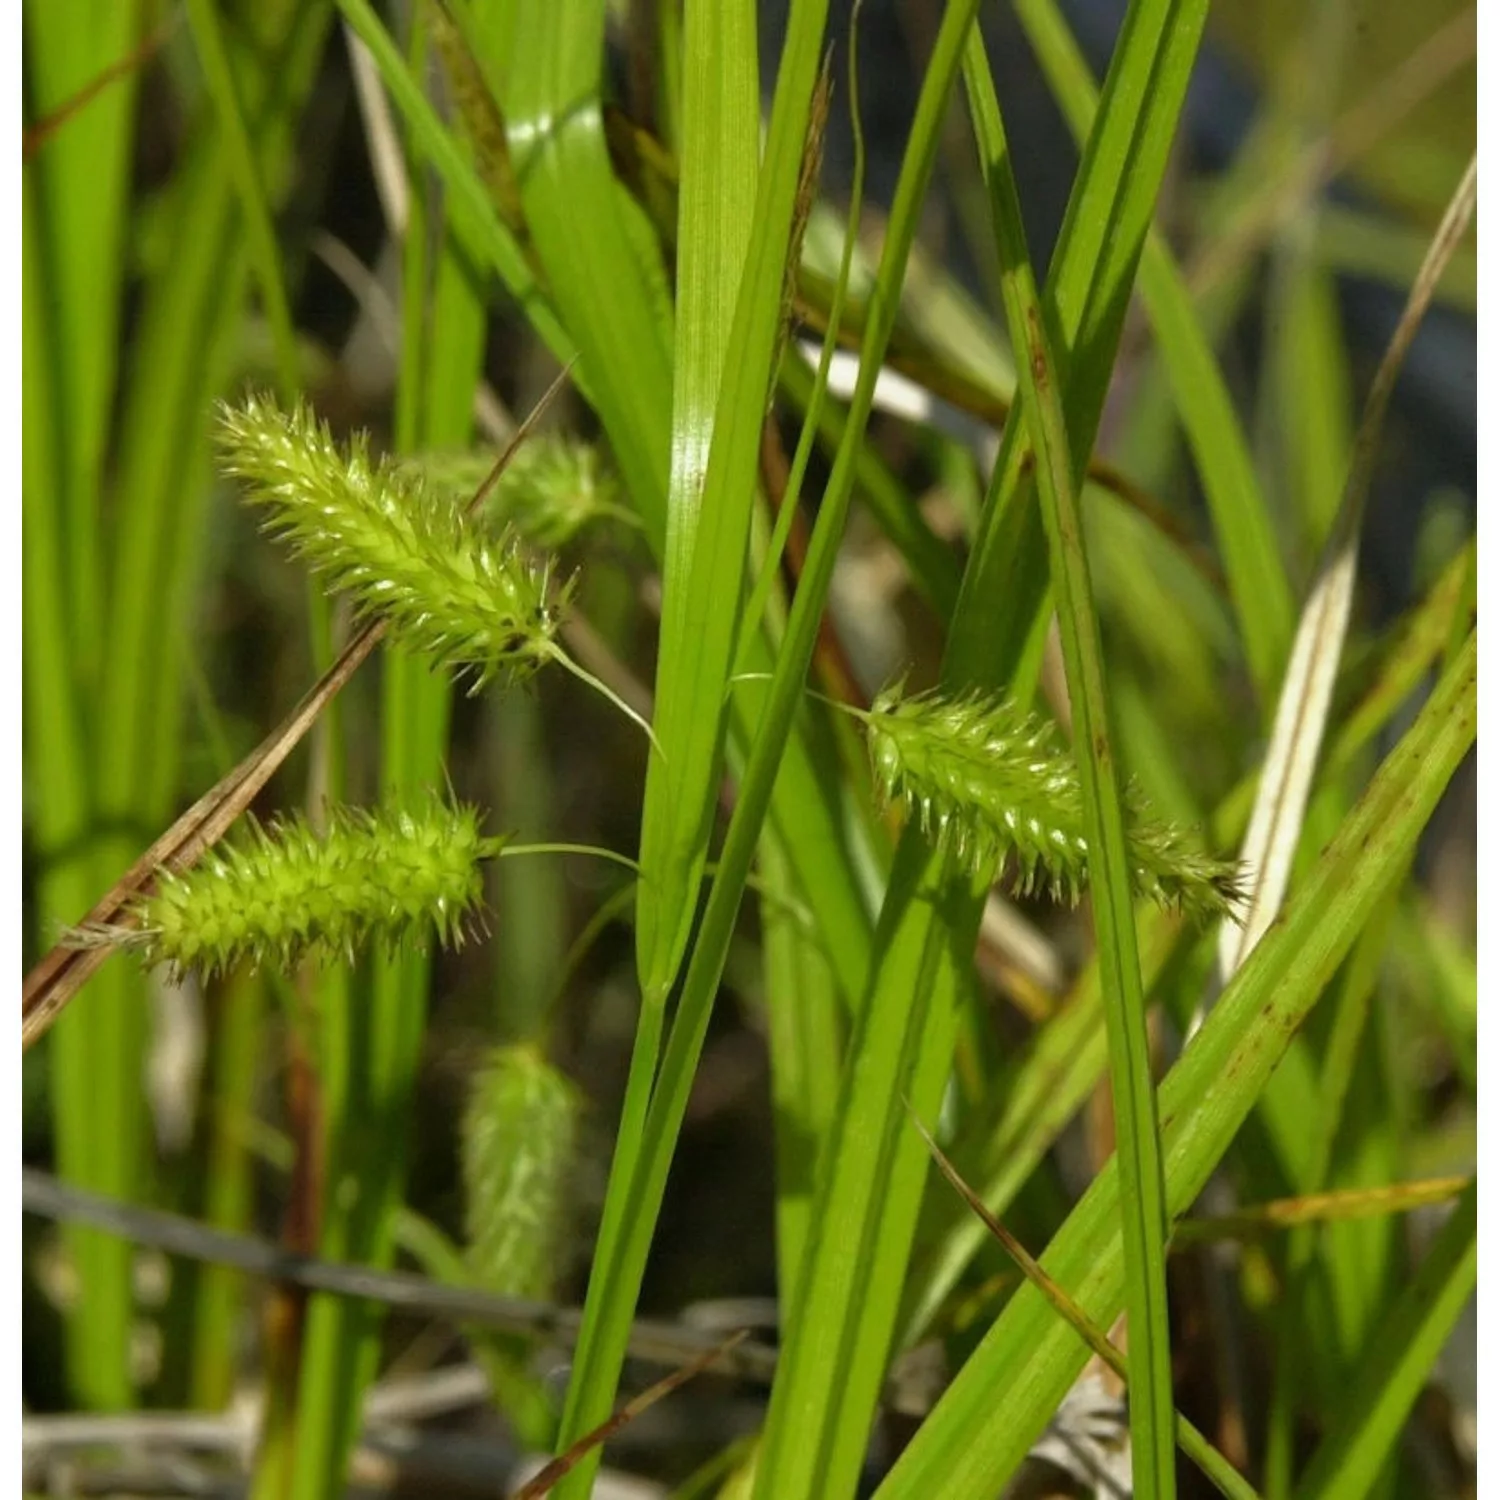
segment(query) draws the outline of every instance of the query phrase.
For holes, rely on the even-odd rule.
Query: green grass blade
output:
[[[1026,242],[1010,155],[982,41],[973,34],[965,58],[965,79],[1001,260],[1002,292],[1012,344],[1022,356],[1017,362],[1020,397],[1035,454],[1038,495],[1049,540],[1088,842],[1097,946],[1108,1035],[1125,1240],[1133,1477],[1135,1492],[1147,1497],[1175,1495],[1175,1424],[1166,1282],[1164,1189],[1120,780],[1113,747],[1100,637],[1065,419],[1060,400],[1060,369],[1048,336]]]
[[[411,1105],[426,1020],[431,959],[424,951],[409,950],[373,957],[367,993],[330,996],[327,1004],[359,1007],[325,1031],[325,1055],[332,1055],[344,1038],[347,1077],[336,1090],[338,1109],[329,1111],[325,1144],[333,1167],[325,1208],[324,1253],[379,1266],[390,1264],[404,1194]],[[399,452],[463,447],[471,439],[473,388],[479,376],[485,337],[485,302],[471,279],[470,260],[450,230],[433,256],[427,251],[429,210],[414,196],[404,244],[402,356],[394,437]],[[320,1296],[310,1304],[298,1395],[297,1436],[292,1494],[309,1499],[338,1491],[358,1432],[364,1395],[376,1372],[383,1316],[379,1306]],[[382,660],[380,781],[382,797],[404,800],[424,794],[442,783],[453,687],[447,677],[433,672],[426,660],[387,646]],[[425,51],[420,31],[411,43],[418,61]]]
[[[868,951],[869,917],[854,870],[855,859],[825,752],[814,737],[801,726],[776,787],[773,814],[837,965],[840,987],[848,997],[860,993]],[[565,308],[570,335],[583,342],[585,325],[597,315],[607,320],[587,335],[634,397],[654,391],[650,405],[637,399],[611,413],[599,398],[600,413],[618,450],[660,453],[659,475],[649,483],[638,475],[632,486],[652,549],[661,559],[665,542],[671,382],[663,377],[654,348],[619,338],[620,320],[610,309],[621,294],[617,264],[602,256],[590,276],[577,275],[577,292]],[[564,176],[551,181],[547,209],[556,221],[555,234],[536,239],[550,275],[568,278],[593,248],[594,229],[576,185]],[[579,44],[546,42],[533,28],[520,28],[508,64],[509,77],[523,71],[534,78],[555,52],[576,56]],[[741,694],[732,702],[736,738],[746,743],[754,723],[752,698]],[[575,96],[557,96],[550,106],[536,98],[539,120],[567,116]],[[771,659],[764,642],[756,642],[746,663],[751,670],[768,671]],[[788,128],[785,171],[795,173],[802,138]],[[567,8],[554,8],[546,24],[576,26],[581,18]],[[533,183],[527,212],[537,214],[544,183]],[[614,207],[633,224],[638,210],[620,200]],[[567,258],[555,269],[547,258],[556,243]],[[630,422],[640,425],[640,432],[618,436]],[[645,266],[638,259],[631,268],[645,275]],[[638,295],[649,299],[650,287],[642,287]],[[780,265],[769,276],[779,284]],[[800,21],[792,37],[803,35]],[[587,395],[587,363],[582,372]],[[601,278],[607,290],[596,294]],[[816,60],[804,73],[811,78]],[[535,58],[526,48],[541,48]]]
[[[827,396],[828,379],[843,314],[861,213],[865,168],[865,151],[857,88],[857,47],[851,46],[849,54],[849,106],[854,144],[854,166],[844,246],[828,316],[828,325],[817,368],[806,391],[806,404],[796,448],[789,466],[769,539],[754,565],[759,569],[739,633],[736,661],[745,659],[745,635],[758,635],[770,600],[779,582],[782,559],[797,514],[806,471]],[[808,211],[806,198],[816,187],[809,164],[820,163],[831,86],[826,64],[810,125],[812,134],[804,147],[802,180],[798,192],[804,196],[794,212],[805,220]],[[800,233],[789,247],[788,286],[801,250]],[[798,364],[797,359],[781,359],[782,369]]]
[[[549,280],[550,296],[579,354],[579,376],[603,422],[624,480],[651,537],[664,531],[669,446],[666,416],[671,390],[670,325],[654,246],[642,245],[639,208],[620,189],[613,176],[603,131],[601,97],[606,7],[602,0],[581,0],[561,7],[548,0],[515,0],[504,107],[528,228]]]
[[[1140,267],[1142,297],[1153,326],[1210,508],[1251,673],[1263,702],[1271,703],[1290,647],[1295,610],[1289,582],[1242,428],[1211,348],[1203,334],[1189,292],[1162,236],[1153,229],[1147,236]],[[1018,0],[1017,12],[1076,140],[1087,139],[1097,108],[1097,88],[1054,0]]]
[[[48,139],[25,171],[34,191],[29,210],[38,217],[38,261],[43,263],[55,325],[47,352],[59,411],[67,412],[67,439],[60,449],[56,478],[67,553],[67,597],[76,623],[73,660],[87,678],[100,659],[103,596],[98,502],[110,432],[120,344],[121,293],[126,267],[125,228],[129,200],[138,70],[131,69],[71,117]],[[44,118],[128,53],[143,29],[145,6],[129,3],[96,8],[85,25],[72,7],[36,0],[24,7],[28,100],[38,118]]]
[[[861,386],[856,395],[849,428],[820,511],[773,682],[765,698],[758,729],[686,979],[652,1104],[638,1170],[629,1186],[629,1207],[621,1217],[630,1235],[602,1268],[598,1260],[590,1288],[608,1318],[597,1361],[610,1361],[594,1382],[603,1389],[599,1404],[606,1403],[623,1355],[623,1336],[640,1281],[669,1166],[747,876],[791,724],[798,706],[850,496],[854,468],[853,454],[869,412],[874,380],[895,313],[897,287],[915,228],[919,198],[930,168],[947,88],[955,72],[962,37],[973,11],[960,8],[950,11],[939,47],[939,65],[931,70],[897,197],[881,269],[878,311],[867,332]]]
[[[1077,459],[1091,451],[1115,350],[1133,290],[1137,263],[1150,221],[1206,11],[1204,0],[1137,0],[1128,13],[1090,134],[1043,294],[1068,357],[1069,390],[1064,405]],[[1009,423],[961,592],[943,668],[948,687],[1006,686],[1037,633],[1046,588],[1045,539],[1021,464],[1020,425]]]
[[[1296,893],[1278,924],[1255,950],[1163,1084],[1159,1094],[1170,1214],[1174,1219],[1190,1207],[1240,1127],[1294,1035],[1409,855],[1453,773],[1473,743],[1476,730],[1477,645],[1473,635]],[[989,1500],[1021,1461],[1084,1363],[1069,1334],[1048,1326],[1054,1315],[1043,1299],[1025,1288],[1016,1295],[935,1408],[879,1492],[880,1500],[913,1500],[939,1492],[956,1500]],[[1112,1164],[1099,1176],[1053,1240],[1041,1263],[1098,1325],[1109,1326],[1123,1295],[1123,1255],[1117,1224],[1119,1180]]]
[[[780,324],[784,275],[823,27],[823,8],[816,3],[794,12],[778,77],[764,161],[756,188],[756,81],[753,6],[697,4],[686,11],[679,242],[677,361],[673,416],[673,468],[663,568],[663,614],[657,685],[657,729],[662,748],[648,767],[641,841],[642,880],[637,912],[637,970],[646,1006],[663,1004],[688,940],[712,824],[715,782],[719,773],[761,434]],[[729,96],[721,114],[719,91]]]
[[[665,592],[656,722],[661,748],[648,769],[637,918],[637,963],[643,1002],[575,1368],[559,1437],[560,1449],[605,1418],[614,1393],[640,1273],[629,1264],[633,1249],[647,1244],[655,1213],[643,1220],[631,1207],[666,998],[697,901],[712,812],[713,779],[721,755],[731,667],[744,567],[760,433],[781,306],[782,277],[823,17],[816,3],[792,13],[756,204],[749,194],[754,142],[744,140],[755,79],[738,73],[724,50],[752,17],[701,5],[687,16],[683,137],[687,180],[683,184],[680,270],[677,385],[674,392],[672,488],[664,557]],[[701,87],[729,69],[737,107],[717,124],[712,93]],[[562,1482],[560,1495],[582,1494],[598,1465],[588,1458]],[[622,1274],[630,1290],[623,1296],[613,1290]],[[724,349],[733,346],[739,357],[725,365]],[[720,210],[716,196],[729,195],[731,208]]]
[[[92,885],[97,893],[136,855],[146,829],[166,817],[180,762],[180,642],[186,637],[202,523],[197,512],[207,491],[206,395],[227,380],[231,334],[241,315],[242,262],[234,235],[235,201],[226,181],[221,139],[212,133],[199,139],[167,193],[164,212],[167,257],[147,278],[121,397],[108,591],[92,586],[107,627],[96,642],[75,642],[78,668],[107,640],[110,664],[97,710],[95,796],[109,835],[99,841]],[[147,1124],[140,1095],[140,1052],[144,1039],[144,986],[126,967],[108,969],[78,1032],[98,1054],[76,1053],[57,1073],[89,1090],[97,1139],[89,1151],[93,1172],[113,1173],[119,1196],[134,1196]],[[258,146],[274,161],[288,140],[287,121],[301,102],[325,14],[322,7],[266,8],[258,13],[254,56],[246,58],[241,77],[256,125]],[[99,1338],[129,1316],[128,1296],[119,1296],[119,1318],[97,1309],[83,1318]],[[89,163],[88,192],[107,198],[96,174],[105,156]],[[108,1378],[110,1359],[89,1361],[98,1378]],[[122,1281],[128,1280],[128,1255],[117,1253]]]
[[[1379,1324],[1373,1346],[1363,1355],[1334,1422],[1297,1487],[1298,1500],[1331,1500],[1368,1494],[1400,1436],[1402,1427],[1477,1280],[1477,1184],[1470,1185],[1393,1309]]]
[[[67,422],[48,349],[56,337],[44,288],[45,251],[30,177],[23,186],[23,406],[22,577],[24,731],[28,773],[36,808],[31,831],[41,868],[37,891],[42,949],[52,940],[45,924],[73,921],[96,897],[96,872],[88,845],[90,808],[88,759],[67,607],[70,589],[61,484],[60,426]],[[116,1407],[130,1402],[127,1368],[129,1261],[107,1238],[76,1229],[66,1239],[80,1276],[80,1306],[66,1329],[68,1377],[76,1398],[87,1406]],[[86,1186],[98,1186],[94,1132],[93,1031],[90,1016],[64,1016],[49,1056],[58,1165],[62,1176]]]
[[[770,1058],[776,1156],[777,1293],[784,1304],[792,1304],[809,1225],[818,1150],[835,1107],[842,1043],[838,997],[827,961],[790,910],[801,904],[786,856],[774,835],[761,840],[759,864],[764,896],[760,904],[763,939],[763,977]]]
[[[271,326],[278,385],[283,401],[290,402],[296,395],[298,362],[296,336],[281,270],[281,258],[269,209],[213,0],[185,0],[188,18],[194,34],[199,59],[224,143],[224,152],[239,201],[239,210],[251,263],[265,314]]]
[[[969,1174],[976,1183],[979,1199],[999,1218],[1097,1086],[1106,1069],[1107,1054],[1098,963],[1092,960],[1058,1011],[1032,1039],[1016,1067],[999,1113]],[[944,1226],[929,1251],[914,1265],[902,1322],[901,1347],[910,1348],[929,1332],[941,1307],[987,1239],[984,1227],[972,1214],[954,1210],[945,1214]],[[1177,924],[1167,915],[1143,904],[1139,914],[1144,981],[1150,988],[1177,942]],[[957,1160],[968,1159],[955,1147]]]
[[[851,1490],[860,1465],[890,1336],[899,1282],[867,1275],[877,1240],[860,1219],[873,1206],[864,1194],[871,1156],[881,1165],[885,1149],[877,1134],[865,1136],[857,1153],[841,1150],[848,1089],[841,1096],[837,1123],[825,1146],[827,1170],[820,1180],[813,1232],[797,1288],[756,1479],[757,1496],[837,1495]],[[854,450],[869,414],[879,362],[894,322],[897,289],[915,228],[916,209],[936,155],[939,129],[974,8],[955,4],[947,9],[930,59],[904,159],[874,292],[849,423],[820,512],[756,751],[791,705],[783,708],[790,654],[811,631],[807,606],[818,609],[830,578],[839,525],[853,479]],[[839,1180],[853,1172],[856,1213],[829,1208]],[[943,1048],[931,1047],[919,1071],[927,1081],[947,1063]],[[830,1265],[826,1257],[831,1221],[843,1238]],[[907,1030],[900,1026],[883,1039],[902,1053]],[[690,987],[709,948],[701,942],[688,975]],[[724,863],[727,871],[743,804],[731,826]],[[867,1012],[858,1021],[861,1034],[871,1025]],[[858,1315],[871,1307],[868,1298],[878,1303],[871,1318]],[[745,791],[755,783],[754,756]],[[908,1002],[923,989],[907,989]],[[720,895],[717,881],[709,910]]]
[[[85,748],[101,738],[92,698],[107,651],[103,634],[106,470],[119,352],[137,74],[132,69],[66,120],[25,167],[26,391],[26,543],[46,581],[28,569],[28,625],[48,615],[40,636],[25,639],[28,710],[39,713],[30,733],[31,766],[41,768],[39,794],[59,800],[37,820],[40,840],[49,850],[65,825],[78,852],[95,859],[91,872],[67,857],[44,875],[40,893],[45,921],[71,921],[87,907],[111,856],[93,832],[99,811]],[[89,1016],[75,1017],[54,1042],[51,1065],[59,1169],[71,1180],[128,1198],[141,1190],[145,1122],[138,1094],[143,1037],[139,980],[117,971],[105,977]],[[128,1407],[134,1398],[128,1351],[134,1314],[129,1247],[87,1232],[69,1231],[68,1245],[77,1258],[81,1295],[67,1323],[67,1378],[82,1404],[98,1407]],[[141,24],[140,7],[121,3],[82,25],[68,7],[34,3],[25,7],[27,99],[42,119],[130,51]],[[50,589],[50,599],[31,602],[32,586]],[[30,380],[44,382],[33,398]]]
[[[924,1117],[934,1116],[953,1050],[960,980],[966,981],[986,889],[953,877],[910,828],[898,852],[877,937],[872,983],[851,1044],[838,1115],[825,1150],[828,1172],[819,1189],[813,1231],[782,1371],[785,1459],[805,1486],[824,1462],[823,1443],[837,1443],[841,1481],[858,1467],[895,1322],[927,1161],[906,1116],[904,1097]],[[1111,75],[1113,83],[1071,205],[1048,290],[1079,360],[1073,371],[1111,361],[1132,285],[1135,252],[1146,229],[1195,46],[1203,6],[1163,3],[1133,7]],[[1035,639],[1046,584],[1045,543],[1023,482],[1018,423],[1009,427],[961,592],[943,666],[949,688],[1010,685],[1018,661]],[[1106,381],[1096,368],[1067,405],[1075,463],[1082,465],[1097,423]],[[792,1413],[838,1428],[836,1436],[809,1441],[794,1430]],[[1155,92],[1144,89],[1153,74],[1161,81]]]

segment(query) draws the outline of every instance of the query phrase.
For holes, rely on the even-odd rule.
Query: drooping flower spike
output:
[[[307,960],[352,959],[361,947],[383,943],[388,950],[435,937],[441,946],[455,950],[482,925],[483,861],[516,856],[576,854],[603,859],[640,873],[635,860],[614,850],[570,843],[514,844],[508,835],[482,836],[479,810],[433,793],[413,803],[372,810],[349,807],[330,808],[321,832],[300,814],[280,815],[264,825],[251,815],[188,870],[157,869],[153,889],[126,906],[121,923],[73,928],[62,939],[70,947],[118,947],[136,952],[147,967],[164,964],[180,975],[192,971],[208,978],[244,963],[273,965],[288,973]]]
[[[399,644],[468,679],[471,695],[493,679],[520,682],[550,660],[593,687],[653,737],[649,725],[602,682],[571,659],[555,639],[572,588],[569,582],[553,587],[550,560],[536,560],[512,526],[496,532],[470,520],[450,489],[428,483],[417,468],[388,459],[372,460],[365,437],[356,436],[343,453],[326,427],[300,400],[288,414],[266,396],[252,395],[239,407],[222,407],[219,440],[225,472],[244,480],[246,500],[263,510],[265,530],[289,542],[295,554],[335,590],[349,596],[361,617],[382,619]]]
[[[469,1264],[477,1280],[490,1289],[514,1296],[549,1300],[554,1297],[561,1272],[573,1195],[583,1099],[576,1087],[548,1061],[533,1044],[497,1048],[473,1076],[461,1136]]]
[[[568,545],[587,529],[607,520],[638,531],[640,519],[621,503],[617,484],[595,447],[576,438],[555,433],[539,433],[517,449],[479,513],[487,524],[511,526],[533,546],[556,550]],[[452,452],[438,451],[419,453],[399,461],[399,471],[448,496],[459,506],[478,490],[494,466],[495,453],[481,450]]]
[[[433,796],[415,806],[372,811],[346,807],[330,811],[325,831],[316,831],[302,815],[281,816],[264,825],[251,816],[186,872],[158,871],[154,890],[128,907],[133,925],[81,930],[71,935],[75,945],[110,944],[136,951],[147,966],[166,964],[179,975],[191,971],[210,977],[245,963],[273,965],[288,973],[308,959],[348,958],[368,944],[398,945],[435,936],[442,946],[458,948],[479,921],[483,894],[482,861],[499,854],[507,839],[480,835],[478,810]]]
[[[343,453],[324,424],[301,401],[287,414],[266,397],[252,395],[240,407],[222,407],[219,437],[224,471],[245,481],[244,498],[263,512],[265,530],[291,544],[293,552],[336,591],[347,594],[361,615],[385,618],[393,638],[471,680],[471,693],[495,677],[523,679],[556,654],[553,638],[567,588],[549,601],[550,567],[528,559],[512,531],[492,537],[469,525],[454,500],[388,460],[371,460],[366,438],[357,435]]]
[[[976,877],[994,878],[1007,856],[1015,858],[1014,886],[1024,895],[1043,889],[1056,899],[1076,902],[1086,885],[1089,853],[1077,767],[1048,724],[996,694],[946,697],[930,692],[903,698],[900,686],[879,694],[868,713],[855,712],[865,722],[874,779],[883,798],[915,818],[934,844],[952,852]],[[1201,853],[1183,831],[1156,818],[1137,788],[1129,788],[1125,807],[1132,880],[1137,893],[1201,921],[1230,914],[1240,898],[1236,867]]]

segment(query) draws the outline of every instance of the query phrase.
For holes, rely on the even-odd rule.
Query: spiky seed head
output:
[[[542,433],[531,438],[513,454],[480,511],[486,525],[512,527],[530,543],[555,552],[572,542],[583,530],[606,519],[639,524],[621,501],[619,486],[595,446],[562,434]],[[486,480],[496,459],[492,452],[425,452],[401,461],[401,468],[462,507]]]
[[[389,948],[435,935],[442,946],[459,947],[479,917],[483,895],[481,861],[497,852],[503,840],[481,836],[477,810],[433,797],[415,806],[377,811],[341,807],[330,812],[325,830],[319,833],[300,815],[281,816],[264,826],[252,816],[188,871],[158,871],[154,891],[132,905],[133,928],[108,934],[116,941],[138,950],[147,965],[167,964],[176,972],[223,973],[242,963],[272,964],[289,973],[306,959],[350,958],[367,943],[383,943]],[[79,934],[79,941],[97,940],[98,934]]]
[[[436,491],[412,470],[386,460],[372,461],[363,435],[341,451],[325,425],[300,400],[288,414],[266,396],[251,395],[238,407],[222,407],[219,440],[225,471],[245,482],[246,500],[263,510],[265,530],[289,542],[295,554],[337,591],[348,594],[361,616],[382,618],[401,645],[435,658],[439,665],[470,678],[471,693],[498,675],[518,681],[558,653],[554,639],[567,586],[549,598],[550,564],[531,560],[511,527],[495,535],[469,523],[450,495]]]
[[[934,844],[950,852],[978,878],[993,879],[1007,856],[1015,858],[1014,887],[1023,895],[1045,890],[1055,899],[1076,903],[1087,882],[1089,850],[1076,765],[1044,721],[1001,696],[976,693],[950,697],[931,692],[904,697],[900,685],[877,696],[866,721],[874,780],[883,798],[914,818]],[[1155,818],[1138,788],[1126,789],[1127,837],[1136,892],[1199,919],[1228,915],[1240,896],[1235,868],[1195,850],[1186,833]]]
[[[469,1263],[486,1287],[506,1295],[547,1299],[555,1293],[574,1190],[582,1098],[577,1089],[530,1044],[495,1049],[474,1078],[463,1123],[462,1148]]]

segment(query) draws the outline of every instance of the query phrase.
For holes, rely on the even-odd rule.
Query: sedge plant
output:
[[[759,1500],[996,1496],[1040,1453],[1089,1443],[1069,1395],[1091,1353],[1120,1381],[1135,1494],[1387,1495],[1437,1490],[1402,1430],[1478,1276],[1465,1132],[1476,1086],[1473,948],[1415,872],[1442,800],[1475,740],[1474,545],[1439,503],[1426,516],[1412,608],[1379,631],[1352,609],[1358,536],[1395,370],[1432,297],[1451,296],[1474,182],[1436,150],[1407,152],[1453,195],[1364,418],[1333,295],[1338,226],[1309,198],[1306,147],[1362,141],[1303,71],[1267,94],[1260,127],[1214,192],[1163,202],[1208,10],[1205,0],[1131,0],[1103,78],[1095,79],[1054,0],[1017,0],[1014,17],[1079,151],[1055,251],[1044,266],[1017,184],[1011,98],[974,0],[939,7],[877,235],[865,205],[859,28],[821,0],[794,0],[772,51],[750,0],[653,6],[432,0],[398,24],[368,0],[266,10],[200,1],[166,55],[211,124],[133,249],[147,289],[132,321],[113,262],[134,210],[121,140],[135,85],[54,130],[26,171],[26,733],[38,910],[89,958],[121,949],[67,1005],[46,1045],[58,1169],[103,1194],[147,1197],[150,1117],[137,1095],[149,994],[207,996],[212,1055],[191,1152],[158,1167],[164,1191],[228,1229],[249,1221],[253,1166],[278,1186],[286,1250],[375,1267],[408,1255],[430,1276],[533,1302],[581,1298],[565,1380],[544,1378],[527,1338],[462,1329],[514,1438],[557,1456],[544,1481],[577,1500],[594,1486],[651,1303],[775,1283],[780,1348],[750,1441],[661,1463]],[[394,355],[389,436],[341,432],[287,193],[292,134],[327,37],[349,58],[399,286],[347,276]],[[372,1305],[278,1289],[255,1348],[267,1415],[251,1483],[256,1500],[341,1493],[373,1383],[399,1359]],[[203,838],[116,883],[176,803],[197,797],[206,735],[222,773],[245,749],[245,697],[189,609],[265,595],[295,615],[273,549],[310,590],[266,677],[326,673],[277,754],[276,810],[258,816],[230,771]],[[127,1247],[78,1232],[65,1367],[74,1404],[122,1407],[141,1381]],[[223,1401],[252,1303],[244,1287],[205,1277],[176,1290],[170,1315],[195,1335],[151,1377],[155,1401]],[[722,1118],[727,1035],[752,1041],[769,1110],[742,1161],[771,1162],[763,1199],[749,1170],[704,1174],[695,1145]],[[129,48],[126,23],[88,46],[38,5],[26,22],[34,106],[54,111]],[[573,420],[510,440],[490,316],[500,310],[507,390],[529,388],[532,353],[569,372]],[[829,224],[826,139],[849,114],[857,166],[835,274],[812,271]],[[1254,257],[1270,244],[1265,356],[1250,409],[1222,351],[1259,296]],[[923,255],[920,229],[946,191],[988,304]],[[1444,38],[1417,70],[1348,87],[1396,100],[1463,65]],[[632,845],[629,884],[602,889],[598,865],[514,857]],[[1283,39],[1288,56],[1340,57],[1337,5]],[[745,1233],[721,1260],[697,1244],[696,1192]],[[1422,1244],[1394,1215],[1458,1201]],[[218,477],[248,523],[190,508]],[[917,1400],[903,1381],[922,1355],[946,1370]],[[859,352],[842,400],[832,390],[839,347]],[[916,1419],[894,1452],[890,1406]],[[109,191],[84,191],[92,154]]]

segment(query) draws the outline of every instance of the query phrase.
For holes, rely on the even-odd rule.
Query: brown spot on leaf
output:
[[[1037,307],[1033,305],[1027,308],[1027,319],[1029,326],[1029,355],[1033,376],[1039,389],[1045,388],[1049,382],[1048,366]]]

